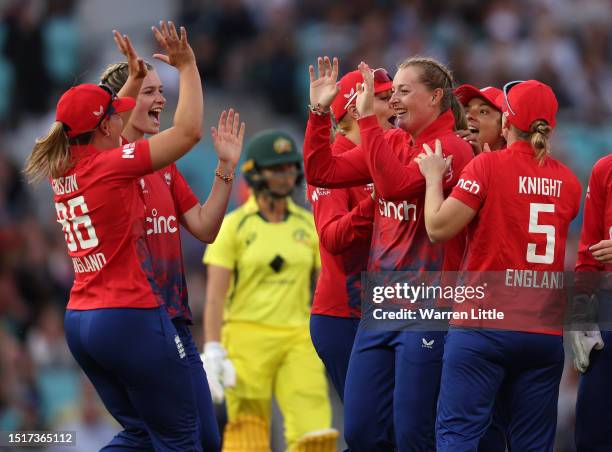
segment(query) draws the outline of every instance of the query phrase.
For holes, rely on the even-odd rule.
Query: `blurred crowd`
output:
[[[372,67],[386,67],[392,74],[399,61],[412,54],[430,55],[450,64],[458,83],[501,87],[508,80],[538,78],[554,87],[562,108],[553,148],[558,157],[574,169],[585,185],[593,163],[612,148],[612,128],[606,126],[612,115],[612,0],[527,0],[511,1],[453,0],[375,1],[359,0],[184,0],[175,3],[168,0],[149,0],[172,4],[176,21],[187,26],[208,94],[226,99],[254,98],[240,113],[246,120],[264,117],[266,127],[289,123],[297,134],[304,129],[308,91],[307,67],[320,53],[340,57],[341,73],[353,69],[363,59]],[[0,3],[0,430],[65,429],[83,431],[79,450],[93,450],[109,439],[116,427],[107,415],[71,357],[63,336],[63,312],[73,276],[61,230],[48,211],[52,199],[27,187],[20,173],[26,150],[13,139],[26,121],[50,113],[59,92],[80,79],[84,63],[107,64],[81,49],[83,0],[13,0]],[[573,413],[577,377],[568,360],[560,397],[558,451],[572,451]],[[201,333],[202,289],[201,244],[187,238],[184,242],[197,339]],[[207,168],[184,173],[202,198],[212,181],[214,158],[200,163]],[[573,224],[567,267],[572,270],[581,218]],[[138,16],[138,8],[126,6],[122,14]]]

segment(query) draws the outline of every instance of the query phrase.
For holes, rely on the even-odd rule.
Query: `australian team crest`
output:
[[[279,138],[278,138],[274,141],[273,146],[274,151],[278,154],[289,152],[292,150],[292,146],[291,141],[285,138],[281,137]]]

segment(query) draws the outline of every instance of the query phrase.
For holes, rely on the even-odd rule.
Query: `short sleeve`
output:
[[[203,259],[203,263],[207,265],[214,265],[233,270],[237,264],[238,257],[236,229],[234,221],[226,216],[223,222],[220,230],[214,242],[207,246]]]
[[[95,159],[95,166],[102,176],[109,179],[118,179],[123,180],[130,179],[134,179],[153,172],[149,143],[145,138],[132,143],[127,143],[118,148],[98,153]]]
[[[461,174],[457,183],[451,192],[450,196],[460,201],[476,211],[480,209],[486,198],[489,182],[488,176],[490,172],[488,167],[487,154],[480,154],[466,165]]]
[[[199,204],[199,200],[175,164],[172,164],[172,171],[173,178],[172,189],[172,194],[179,216],[183,214],[195,206]]]

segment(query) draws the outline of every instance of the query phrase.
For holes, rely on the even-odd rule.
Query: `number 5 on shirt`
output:
[[[536,254],[536,243],[528,243],[526,257],[527,262],[531,263],[550,264],[554,262],[555,238],[555,229],[554,225],[542,225],[538,223],[538,217],[540,212],[550,213],[554,213],[555,209],[554,204],[530,203],[530,208],[529,233],[541,233],[546,234],[546,245],[545,254],[542,255]]]
[[[86,214],[90,211],[89,210],[83,196],[78,196],[67,201],[68,207],[62,202],[55,203],[55,207],[57,212],[57,221],[61,224],[69,251],[73,252],[77,250],[77,244],[75,240],[75,236],[81,249],[83,250],[95,247],[99,242],[93,225],[90,216]],[[79,226],[83,224],[83,228],[86,230],[88,238],[84,238]],[[80,206],[81,215],[76,216],[75,209]]]

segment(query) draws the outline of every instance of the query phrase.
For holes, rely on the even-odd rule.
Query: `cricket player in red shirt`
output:
[[[462,84],[454,90],[456,97],[465,109],[468,128],[464,130],[458,130],[457,134],[472,145],[475,155],[477,155],[484,151],[493,151],[502,149],[506,147],[506,143],[503,135],[501,126],[502,122],[502,113],[503,95],[501,90],[495,87],[490,86],[480,89],[468,84]]]
[[[361,272],[366,269],[371,239],[375,204],[372,196],[373,184],[341,189],[327,189],[308,185],[307,194],[312,205],[316,228],[319,235],[319,245],[322,267],[315,291],[310,321],[311,338],[318,354],[325,366],[340,398],[344,399],[344,387],[349,359],[360,317],[361,289]],[[359,117],[355,107],[356,85],[364,80],[359,71],[353,71],[346,74],[339,82],[339,90],[331,106],[336,126],[335,139],[331,145],[333,154],[340,154],[353,148],[361,142],[357,121]],[[391,94],[392,80],[385,69],[380,68],[375,71],[375,94],[374,107],[380,126],[385,129],[391,129],[394,113],[388,103]],[[327,130],[331,132],[331,123]]]
[[[444,257],[444,246],[429,243],[425,230],[422,210],[425,181],[413,159],[420,153],[422,144],[441,138],[455,157],[453,174],[446,182],[448,190],[453,186],[461,169],[473,156],[471,146],[455,134],[456,116],[465,128],[461,108],[453,93],[453,81],[449,71],[435,60],[423,58],[408,59],[401,64],[393,80],[393,94],[389,103],[396,113],[398,128],[384,132],[373,114],[374,75],[364,63],[359,66],[367,89],[358,84],[357,90],[367,94],[367,108],[363,108],[358,94],[356,106],[360,116],[361,145],[340,155],[332,155],[325,141],[324,130],[328,125],[327,110],[336,94],[337,60],[331,61],[327,58],[318,58],[318,77],[310,66],[311,113],[305,139],[304,153],[306,176],[310,184],[326,187],[344,187],[374,182],[376,198],[373,235],[368,266],[368,272],[395,271],[421,272],[425,270],[441,270]],[[349,365],[345,390],[345,437],[350,448],[355,451],[389,450],[414,451],[429,450],[434,447],[434,426],[445,331],[374,331],[366,326],[362,317]],[[389,440],[383,423],[391,412],[393,417],[396,444]]]
[[[562,298],[551,296],[520,298],[528,282],[507,276],[524,272],[538,272],[553,278],[563,271],[568,226],[579,210],[581,187],[575,175],[565,166],[550,156],[549,139],[556,122],[557,100],[551,88],[535,80],[506,85],[504,92],[504,117],[503,130],[509,147],[503,151],[483,153],[466,166],[449,198],[444,201],[442,180],[451,162],[444,160],[439,141],[434,154],[428,146],[416,160],[427,182],[425,205],[425,223],[430,240],[437,242],[447,241],[468,225],[469,235],[465,269],[474,272],[497,271],[506,274],[506,286],[499,288],[494,296],[485,298],[486,306],[507,313],[504,321],[470,318],[453,321],[446,340],[436,428],[438,451],[475,451],[491,420],[493,405],[501,390],[510,421],[507,433],[510,450],[552,451],[555,437],[558,392],[564,357],[562,336],[564,305]],[[463,312],[474,303],[455,303],[455,312]]]
[[[574,354],[574,365],[581,373],[576,406],[576,427],[575,431],[576,447],[579,452],[612,450],[612,436],[610,432],[610,417],[608,413],[612,404],[612,389],[609,384],[612,373],[612,334],[609,330],[612,326],[612,288],[609,281],[612,264],[612,156],[608,155],[599,160],[593,167],[584,204],[584,218],[576,265],[576,297],[583,296],[584,300],[574,299],[575,303],[582,303],[593,310],[594,318],[586,319],[591,327],[587,330],[568,331]]]
[[[202,448],[207,451],[219,450],[221,441],[211,397],[211,388],[218,404],[223,400],[223,391],[213,372],[206,372],[189,328],[192,323],[192,314],[189,305],[182,254],[179,225],[183,225],[193,236],[206,243],[212,243],[216,237],[226,211],[232,187],[234,169],[240,157],[244,133],[244,123],[240,126],[239,114],[230,109],[229,114],[225,111],[220,116],[218,128],[213,128],[213,145],[219,159],[215,181],[207,201],[202,206],[175,163],[143,177],[138,182],[145,205],[146,240],[151,256],[155,283],[165,302],[167,311],[178,333],[190,364],[199,416]],[[160,116],[166,104],[162,84],[154,67],[147,64],[147,71],[136,100],[136,105],[121,135],[125,142],[134,142],[146,136],[160,133]],[[109,85],[116,91],[120,91],[128,80],[136,55],[129,43],[116,36],[119,45],[128,61],[112,64],[106,69],[101,77],[101,82]]]
[[[168,166],[187,152],[200,140],[203,115],[203,98],[200,77],[184,27],[178,33],[173,24],[162,22],[159,29],[153,28],[156,39],[168,54],[155,56],[179,70],[180,93],[173,127],[149,139],[121,145],[124,117],[135,105],[134,98],[116,97],[110,87],[87,84],[79,85],[66,91],[58,102],[55,122],[47,136],[37,141],[24,170],[32,181],[50,177],[58,220],[63,229],[69,253],[75,269],[75,278],[65,316],[66,339],[73,355],[94,385],[106,407],[125,429],[106,447],[116,449],[134,448],[161,451],[201,450],[198,415],[189,367],[183,344],[165,309],[163,295],[155,284],[151,258],[146,242],[145,210],[138,181],[142,176]],[[126,92],[135,97],[142,83],[142,77],[127,83]]]

